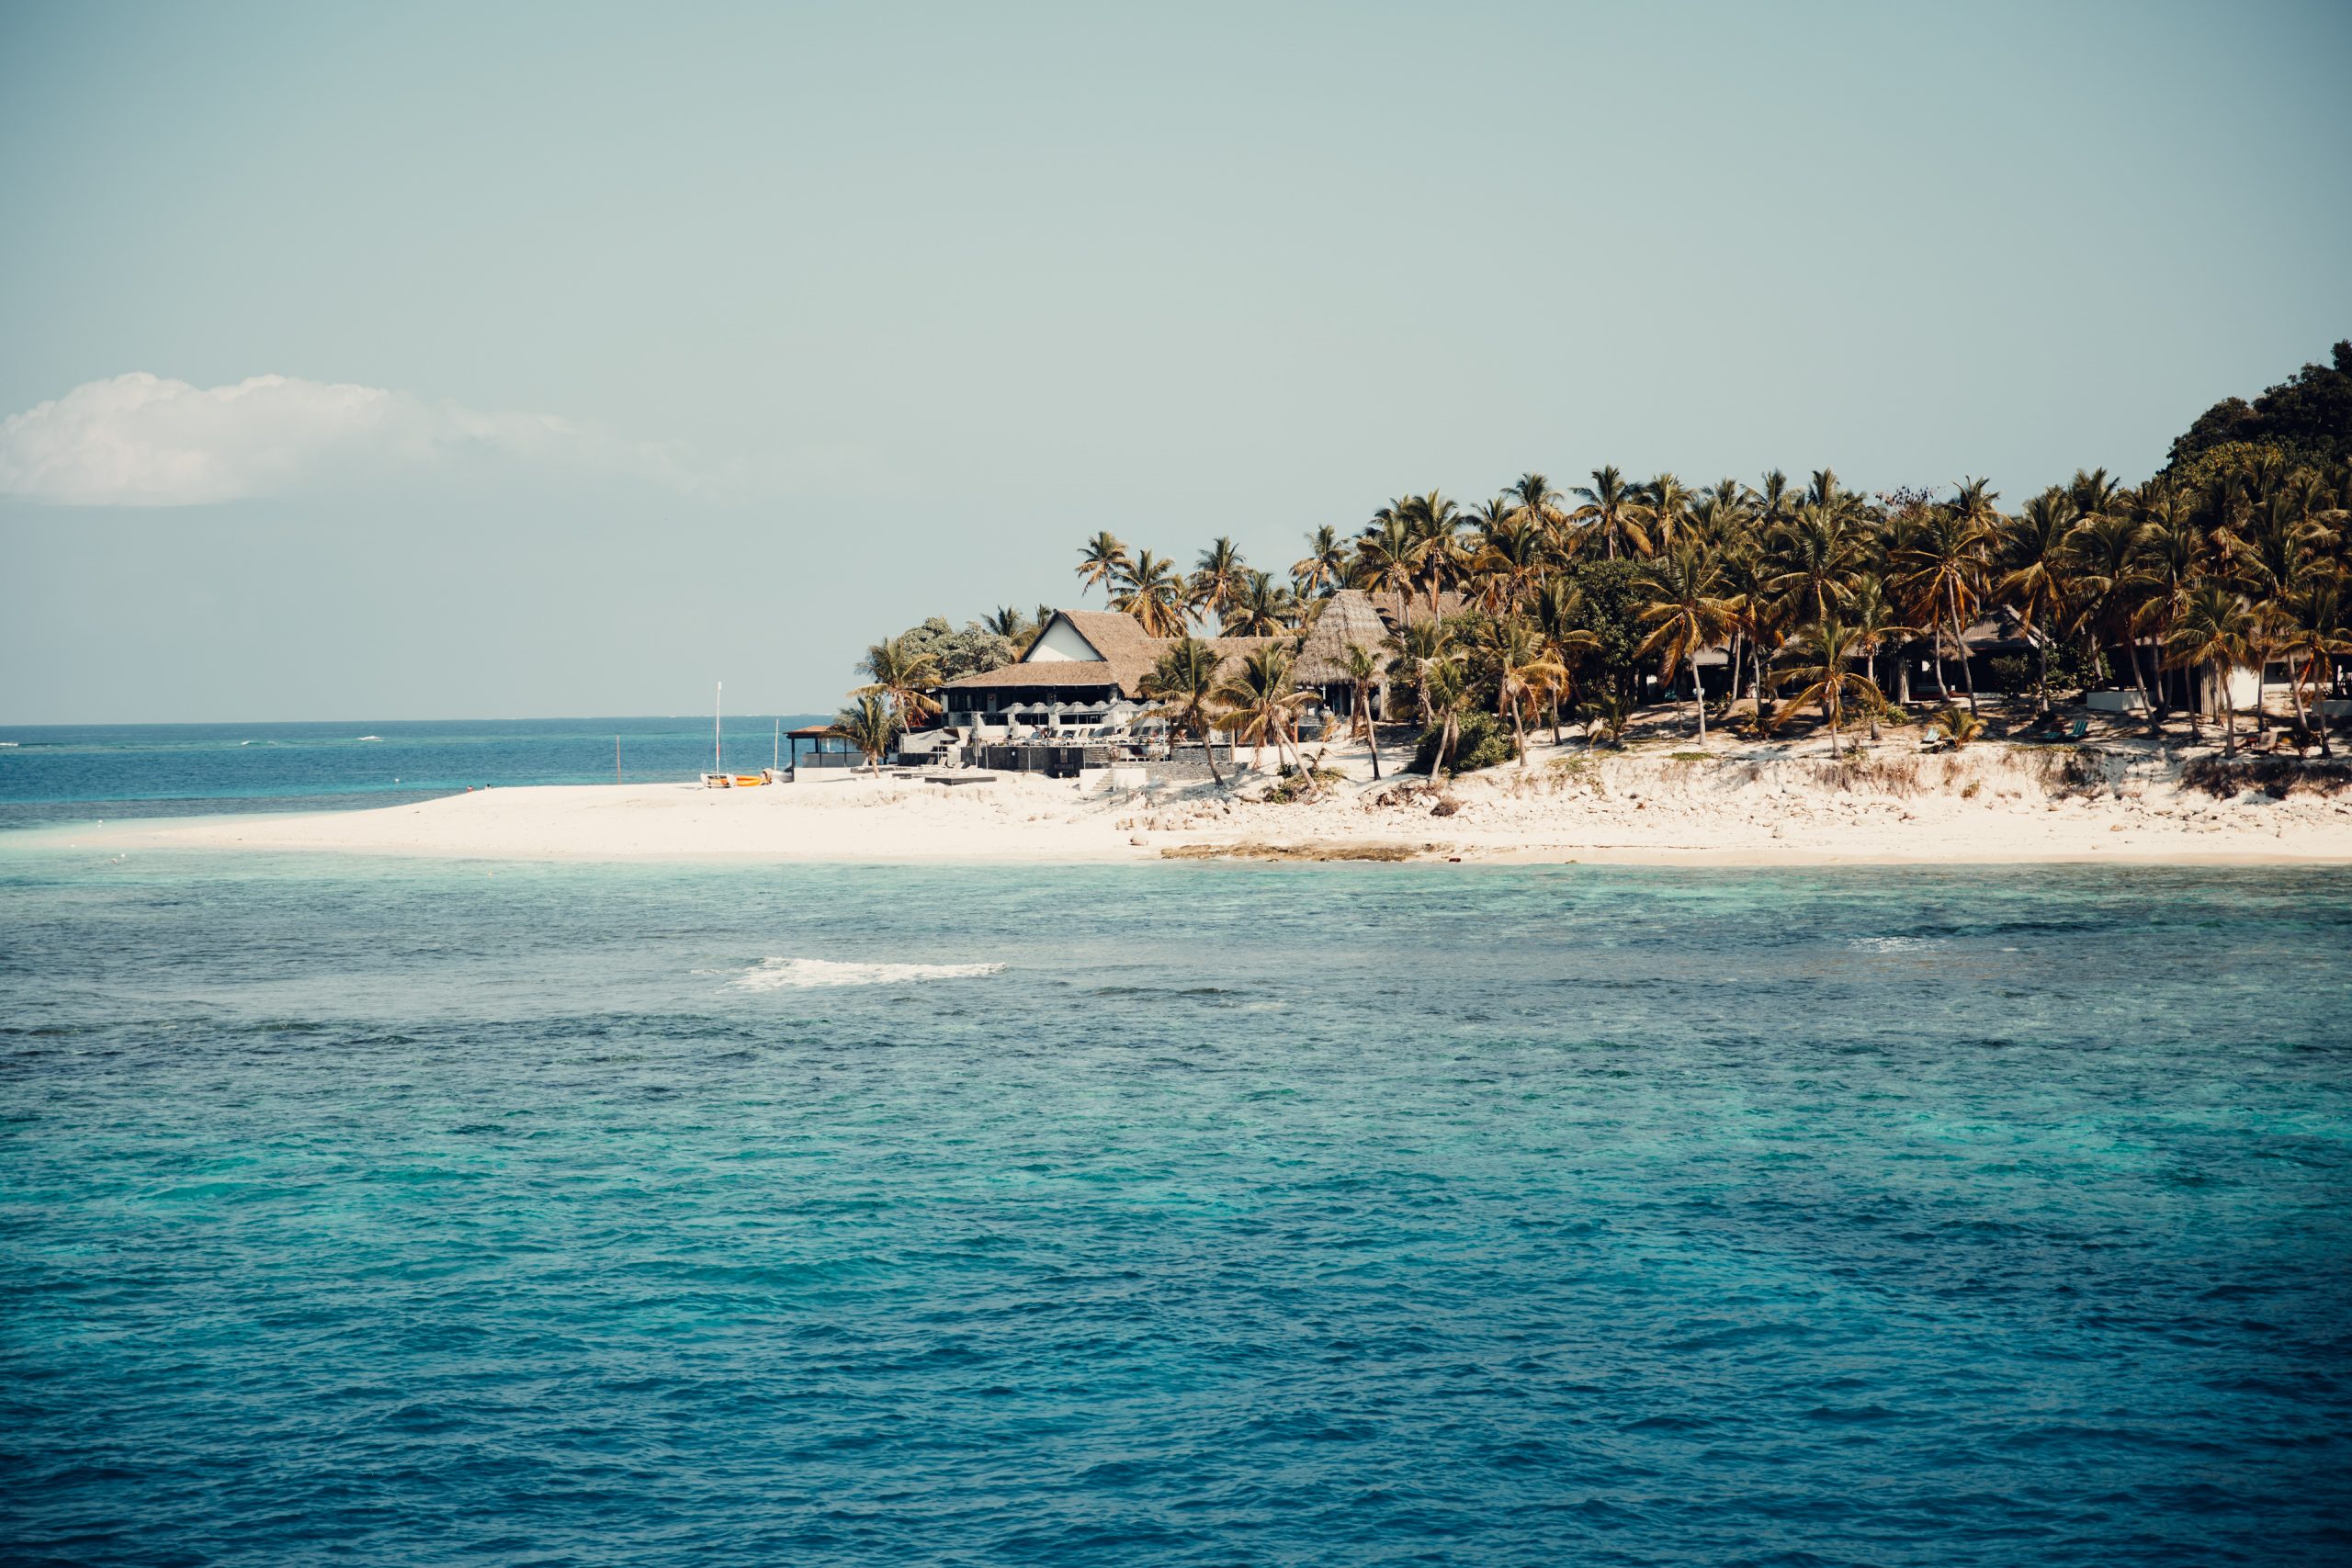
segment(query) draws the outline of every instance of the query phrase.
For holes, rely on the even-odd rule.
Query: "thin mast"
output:
[[[714,773],[724,773],[721,752],[720,726],[720,715],[723,694],[723,682],[715,682],[714,715]]]

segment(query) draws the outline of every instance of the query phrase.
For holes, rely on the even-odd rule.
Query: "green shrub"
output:
[[[1495,716],[1478,709],[1463,713],[1458,719],[1455,747],[1448,770],[1456,773],[1484,770],[1511,760],[1511,737]],[[1417,743],[1411,771],[1429,774],[1443,731],[1442,723],[1424,731]]]

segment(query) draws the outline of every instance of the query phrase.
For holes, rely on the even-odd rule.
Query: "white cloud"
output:
[[[87,383],[0,422],[0,495],[71,505],[184,506],[275,494],[341,479],[377,477],[485,457],[566,469],[626,474],[695,490],[703,487],[678,469],[669,447],[611,441],[548,414],[485,413],[392,390],[269,375],[209,389],[141,372]]]

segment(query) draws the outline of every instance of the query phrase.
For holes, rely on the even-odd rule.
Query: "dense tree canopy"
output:
[[[2352,460],[2352,339],[2335,344],[2330,365],[2310,364],[2251,401],[2233,396],[2213,405],[2172,445],[2166,472],[2177,477],[2216,448],[2234,448],[2228,456],[2236,463],[2253,463],[2270,453],[2289,466],[2298,463],[2318,465]]]

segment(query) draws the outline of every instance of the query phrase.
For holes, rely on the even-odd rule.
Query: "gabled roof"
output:
[[[1123,613],[1060,610],[1053,619],[1067,622],[1091,648],[1103,656],[1100,660],[1027,658],[996,670],[958,678],[942,684],[941,691],[1114,688],[1125,697],[1140,697],[1142,682],[1174,639],[1149,637],[1131,616]],[[1213,637],[1201,639],[1227,662],[1289,637]]]

